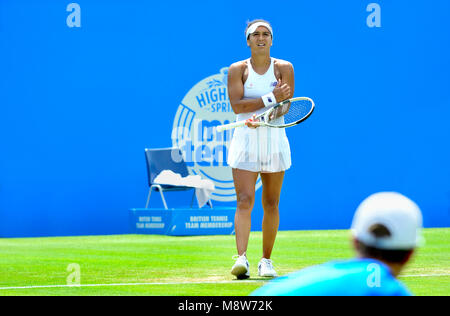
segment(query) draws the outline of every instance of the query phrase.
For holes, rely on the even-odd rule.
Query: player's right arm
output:
[[[245,70],[247,66],[244,60],[233,64],[229,67],[228,74],[228,91],[230,103],[233,110],[235,114],[252,112],[264,107],[263,101],[261,98],[251,99],[243,99],[244,95],[244,88],[243,75]]]

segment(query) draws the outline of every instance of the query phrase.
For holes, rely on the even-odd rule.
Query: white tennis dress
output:
[[[227,161],[228,165],[234,168],[257,172],[269,173],[287,170],[291,165],[291,156],[289,143],[284,128],[279,128],[259,127],[255,129],[244,126],[235,129],[230,145]],[[278,82],[274,72],[274,59],[271,57],[271,63],[266,73],[262,75],[260,75],[254,71],[251,65],[250,59],[247,60],[248,70],[248,77],[244,85],[244,99],[255,99],[273,91]],[[236,121],[246,120],[250,118],[255,114],[257,115],[265,111],[265,107],[256,111],[247,113],[241,113],[237,115]]]

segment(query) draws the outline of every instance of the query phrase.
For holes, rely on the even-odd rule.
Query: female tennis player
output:
[[[270,54],[273,38],[273,32],[270,23],[264,20],[256,20],[249,22],[245,31],[247,43],[251,51],[251,58],[234,63],[229,67],[228,78],[228,90],[230,102],[233,110],[237,115],[237,121],[246,120],[246,126],[236,128],[229,148],[228,163],[232,168],[233,176],[237,198],[237,208],[235,218],[236,243],[238,255],[231,272],[239,279],[244,279],[250,277],[249,266],[246,254],[251,228],[251,213],[254,205],[255,195],[255,186],[259,174],[262,182],[262,202],[264,213],[262,226],[263,232],[263,250],[262,257],[258,265],[258,275],[264,277],[276,277],[277,274],[270,259],[278,230],[279,222],[279,212],[278,208],[284,173],[291,166],[290,147],[284,129],[264,127],[258,127],[252,123],[254,116],[263,112],[265,107],[293,97],[294,91],[294,73],[292,64],[280,59],[272,58]]]

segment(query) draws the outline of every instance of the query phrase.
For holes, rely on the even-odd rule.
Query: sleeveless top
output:
[[[271,57],[271,62],[269,67],[265,74],[261,75],[255,72],[252,67],[250,60],[249,58],[247,62],[248,68],[248,76],[244,85],[244,99],[256,99],[268,93],[272,92],[277,84],[277,79],[275,75],[274,68],[274,61]],[[256,111],[248,113],[241,113],[237,114],[237,121],[244,120],[251,118],[253,114],[257,115],[265,111],[265,108],[262,108]]]
[[[284,129],[264,127],[259,127],[255,129],[244,126],[235,129],[229,148],[227,162],[231,167],[254,172],[278,172],[283,171],[289,168],[291,164],[291,156],[289,144]],[[273,91],[277,83],[277,81],[274,70],[274,58],[271,58],[271,63],[266,73],[261,75],[254,71],[251,65],[250,59],[247,60],[248,70],[248,77],[244,85],[244,99],[255,99]],[[265,107],[252,112],[237,114],[236,121],[246,120],[250,118],[255,114],[257,115],[265,111]]]

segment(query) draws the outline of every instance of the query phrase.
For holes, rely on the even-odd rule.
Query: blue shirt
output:
[[[404,285],[391,274],[389,268],[384,264],[376,260],[370,259],[353,259],[345,261],[335,261],[316,266],[310,267],[288,275],[275,279],[252,293],[252,295],[259,296],[410,296],[411,294]]]

